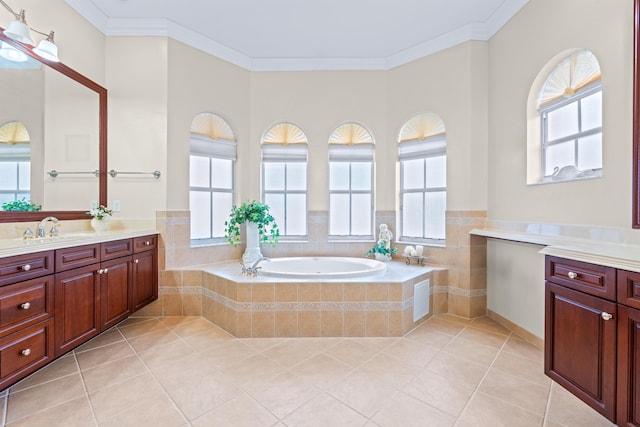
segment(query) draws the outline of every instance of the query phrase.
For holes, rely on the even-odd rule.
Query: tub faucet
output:
[[[37,228],[37,237],[42,238],[46,237],[45,230],[45,225],[48,221],[52,221],[54,224],[51,229],[50,231],[50,235],[52,236],[56,236],[60,233],[59,232],[57,228],[58,223],[58,219],[56,217],[50,216],[45,218],[39,223],[39,224]]]
[[[242,274],[247,276],[256,277],[258,271],[261,267],[258,266],[259,263],[263,261],[270,261],[270,259],[266,257],[262,257],[257,260],[254,263],[251,267],[245,267],[243,266],[242,270]]]

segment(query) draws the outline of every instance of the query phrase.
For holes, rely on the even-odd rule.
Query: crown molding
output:
[[[145,19],[131,18],[108,18],[90,2],[83,0],[66,0],[64,1],[107,36],[156,36],[169,37],[250,71],[325,71],[348,70],[388,70],[430,55],[468,41],[487,41],[505,25],[530,0],[507,0],[484,22],[470,24],[387,57],[353,58],[253,58],[174,22],[164,18]]]

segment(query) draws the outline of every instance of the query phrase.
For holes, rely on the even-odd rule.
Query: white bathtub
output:
[[[287,257],[285,258],[275,258],[263,261],[259,264],[260,268],[259,273],[261,275],[287,278],[328,279],[337,279],[347,277],[360,277],[382,272],[386,271],[386,263],[374,260],[362,258],[336,257]]]

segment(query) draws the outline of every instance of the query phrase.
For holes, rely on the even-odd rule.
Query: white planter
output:
[[[259,242],[258,227],[256,223],[250,222],[245,223],[246,229],[246,248],[244,252],[242,257],[243,265],[247,268],[252,267],[254,263],[263,257],[260,249]]]
[[[374,253],[374,256],[376,260],[384,262],[389,261],[392,259],[391,255],[387,255],[379,253]]]
[[[97,217],[93,217],[91,221],[91,227],[97,232],[102,232],[107,230],[108,226],[108,222],[110,218],[110,216],[106,216],[102,219],[98,219]]]

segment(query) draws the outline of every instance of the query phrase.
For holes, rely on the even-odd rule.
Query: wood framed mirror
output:
[[[633,78],[633,166],[632,173],[633,177],[632,196],[632,228],[640,228],[640,126],[640,26],[640,0],[634,0],[634,40],[633,63],[634,67]]]
[[[26,212],[0,211],[0,222],[20,222],[39,221],[47,216],[54,216],[60,220],[83,219],[91,218],[86,213],[89,209],[91,200],[106,206],[107,200],[107,90],[100,85],[62,63],[49,61],[35,54],[32,47],[13,40],[4,35],[4,29],[0,27],[0,46],[11,47],[27,56],[28,61],[37,62],[39,67],[49,73],[40,80],[63,82],[58,88],[48,91],[47,96],[54,92],[71,101],[64,105],[59,102],[53,107],[44,107],[49,111],[54,111],[56,115],[48,121],[53,123],[69,116],[68,106],[77,100],[71,94],[67,97],[65,92],[67,87],[71,92],[84,92],[83,105],[76,105],[78,111],[87,111],[86,104],[90,104],[89,120],[77,119],[78,127],[91,125],[90,133],[83,129],[77,132],[67,126],[64,132],[66,148],[56,146],[47,149],[54,152],[64,150],[72,155],[91,157],[91,167],[85,172],[66,172],[71,174],[82,173],[89,175],[84,180],[88,182],[91,180],[89,193],[83,194],[80,202],[68,203],[71,210],[67,210],[65,197],[74,195],[75,190],[61,187],[56,189],[50,198],[55,199],[55,203],[44,203],[45,184],[41,185],[42,200],[34,200],[34,203],[43,205],[43,209],[36,212]],[[39,133],[42,143],[60,144],[60,135],[46,135],[47,126],[43,126]],[[43,170],[36,171],[43,180],[48,180],[49,184],[61,178],[53,178],[49,171]],[[28,94],[16,96],[16,101],[24,108],[25,99],[39,98]],[[3,123],[17,119],[9,117],[0,117]],[[5,105],[10,104],[15,100],[4,98]],[[12,73],[21,73],[20,67],[16,66]],[[37,165],[42,170],[45,161]],[[5,90],[9,91],[8,85],[5,81]],[[44,103],[44,95],[38,95]],[[34,117],[42,112],[34,112]]]

